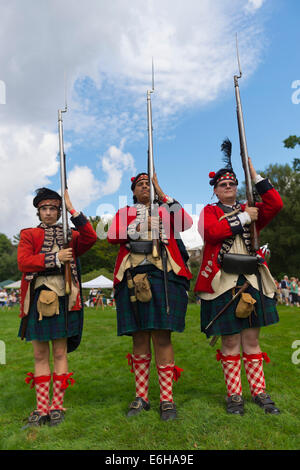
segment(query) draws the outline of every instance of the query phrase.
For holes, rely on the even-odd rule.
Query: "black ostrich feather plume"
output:
[[[224,155],[223,157],[223,161],[225,164],[225,168],[229,170],[232,170],[231,155],[232,149],[232,145],[231,141],[227,138],[226,138],[221,145],[221,151],[222,151]]]

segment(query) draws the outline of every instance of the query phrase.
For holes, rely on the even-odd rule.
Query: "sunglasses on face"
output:
[[[223,183],[219,183],[218,186],[219,187],[224,188],[228,186],[231,187],[235,187],[236,185],[236,183],[232,182],[221,182]]]

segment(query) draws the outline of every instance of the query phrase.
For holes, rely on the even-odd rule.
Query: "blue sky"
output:
[[[239,82],[243,107],[249,153],[257,169],[263,169],[272,163],[289,163],[297,156],[295,151],[284,149],[282,142],[289,134],[299,134],[299,115],[300,107],[292,103],[292,82],[300,78],[298,45],[299,45],[299,29],[298,25],[300,10],[298,1],[266,2],[259,13],[263,24],[263,52],[257,69],[249,79],[245,73]],[[233,80],[228,88],[211,103],[203,106],[194,106],[179,113],[176,120],[172,119],[169,127],[164,124],[163,134],[157,127],[157,112],[155,106],[160,90],[156,89],[152,97],[154,136],[154,150],[155,164],[161,185],[165,192],[175,197],[183,204],[206,204],[211,202],[212,189],[208,184],[208,173],[222,166],[222,155],[219,149],[223,139],[228,136],[233,144],[232,162],[240,180],[243,180],[242,168],[239,153],[239,146],[235,107]],[[125,149],[133,155],[137,171],[145,170],[147,162],[147,129],[145,120],[144,133],[135,142],[126,141]],[[101,176],[101,169],[95,167],[95,156],[105,151],[106,140],[104,136],[102,144],[100,140],[92,149],[86,142],[69,153],[70,163],[80,161],[83,155]],[[125,172],[118,192],[101,198],[101,201],[96,201],[88,208],[91,214],[96,212],[99,203],[111,204],[118,208],[118,195],[126,195],[131,203],[130,178],[133,173]],[[107,99],[105,93],[111,91],[109,87],[96,94],[95,108],[101,109],[101,101]],[[144,108],[146,120],[146,91],[138,99],[144,99]],[[125,98],[123,112],[126,113],[130,105]],[[151,82],[151,63],[149,63],[149,87]],[[66,140],[73,136],[66,131]],[[68,125],[68,115],[65,119],[66,130]],[[118,109],[122,108],[122,102],[118,102]]]
[[[68,112],[64,116],[64,130],[71,195],[78,208],[88,215],[95,215],[104,204],[108,212],[119,207],[119,196],[126,196],[131,204],[130,178],[137,172],[145,170],[147,161],[146,91],[151,85],[151,58],[153,54],[155,66],[155,92],[152,96],[155,164],[160,184],[164,191],[184,204],[190,204],[194,214],[197,204],[211,203],[212,190],[208,183],[208,173],[219,169],[222,164],[221,143],[226,136],[233,142],[232,162],[239,179],[243,180],[236,118],[233,74],[237,72],[235,52],[235,32],[238,32],[243,76],[239,82],[244,114],[249,155],[257,169],[265,169],[270,163],[290,163],[300,152],[284,149],[282,141],[291,134],[299,135],[299,105],[292,103],[292,82],[300,80],[299,59],[299,28],[300,6],[298,0],[204,0],[146,1],[143,7],[135,0],[130,7],[119,0],[112,2],[89,0],[83,5],[72,8],[70,0],[61,3],[55,0],[43,5],[35,0],[28,0],[25,12],[23,2],[12,0],[9,5],[0,1],[2,37],[7,36],[7,46],[0,54],[0,77],[7,85],[7,104],[0,107],[0,153],[5,183],[0,192],[3,214],[0,231],[11,236],[23,226],[36,223],[31,204],[34,189],[44,184],[59,189],[57,118],[57,108],[64,105],[64,69],[68,76]],[[16,222],[12,224],[11,211],[15,214]],[[20,209],[19,200],[25,203]]]

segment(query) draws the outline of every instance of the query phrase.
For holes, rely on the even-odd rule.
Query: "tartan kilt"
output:
[[[59,297],[59,315],[55,315],[51,317],[45,317],[40,321],[38,320],[39,316],[37,308],[37,303],[40,292],[42,289],[51,290],[44,286],[40,286],[35,292],[34,299],[28,314],[28,320],[25,337],[26,341],[38,340],[39,341],[50,341],[54,339],[64,338],[68,338],[68,352],[74,351],[80,343],[83,326],[83,308],[79,311],[68,311],[68,331],[66,331],[65,324],[65,310],[64,297]],[[22,318],[19,330],[18,336],[21,337],[22,328],[25,318]]]
[[[139,327],[133,314],[129,298],[129,291],[127,285],[126,272],[122,281],[116,286],[115,293],[115,297],[117,313],[117,336],[130,335],[136,331],[145,330],[167,330],[179,332],[184,331],[185,325],[185,317],[187,308],[188,300],[187,290],[189,289],[189,281],[185,278],[175,275],[171,270],[168,274],[168,290],[170,313],[167,315],[166,306],[163,272],[156,268],[151,266],[151,271],[142,267],[134,269],[133,276],[138,273],[147,272],[149,281],[151,286],[152,298],[150,301],[145,303],[137,301],[140,325]]]
[[[250,285],[245,292],[249,293],[256,301],[254,305],[254,309],[248,318],[236,318],[235,311],[241,296],[237,298],[211,326],[206,332],[205,328],[208,324],[217,314],[232,298],[232,289],[230,289],[216,298],[210,301],[201,299],[201,311],[200,315],[201,321],[201,331],[205,333],[207,337],[221,335],[231,335],[236,334],[247,328],[255,328],[270,325],[278,322],[279,318],[277,310],[275,297],[271,298],[264,296],[264,300],[266,315],[265,320],[259,291]],[[237,286],[242,286],[246,280],[244,276],[240,275],[237,282]]]

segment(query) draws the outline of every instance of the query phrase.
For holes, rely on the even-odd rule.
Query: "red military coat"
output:
[[[167,247],[170,255],[176,264],[180,266],[180,270],[175,274],[191,279],[192,275],[186,266],[183,260],[175,238],[175,234],[188,229],[192,226],[193,222],[192,218],[184,210],[181,206],[177,212],[169,212],[164,205],[159,207],[158,212],[164,226],[166,228],[168,243]],[[126,246],[129,240],[127,232],[127,228],[137,218],[137,209],[133,206],[126,206],[117,212],[108,231],[107,238],[108,241],[113,244],[120,244],[120,249],[116,261],[114,273],[114,286],[120,282],[116,277],[124,257],[129,253],[129,249]]]
[[[211,285],[215,276],[221,268],[217,260],[219,252],[222,246],[223,241],[228,238],[238,234],[241,227],[232,227],[229,223],[225,216],[220,222],[219,220],[224,214],[223,210],[216,205],[210,205],[205,206],[200,216],[198,224],[198,231],[204,238],[204,249],[202,262],[194,289],[195,292],[200,292],[215,293]],[[269,180],[265,179],[256,184],[256,188],[263,201],[255,204],[259,209],[258,219],[256,222],[256,227],[258,234],[262,228],[266,226],[283,207],[282,200],[278,192],[274,189]],[[240,208],[243,212],[246,206],[244,203]]]
[[[39,226],[35,228],[28,228],[21,231],[18,249],[18,265],[19,269],[22,273],[21,288],[20,311],[20,318],[24,317],[26,314],[24,311],[24,301],[31,282],[25,279],[26,274],[42,271],[46,271],[45,258],[47,255],[41,251],[44,241],[45,230]],[[73,258],[76,263],[76,258],[80,256],[93,246],[97,239],[97,235],[92,226],[84,216],[81,214],[77,217],[71,219],[77,227],[77,230],[72,229],[72,238],[69,246],[73,249]],[[80,300],[80,296],[78,293],[76,303],[72,310],[81,310]]]

